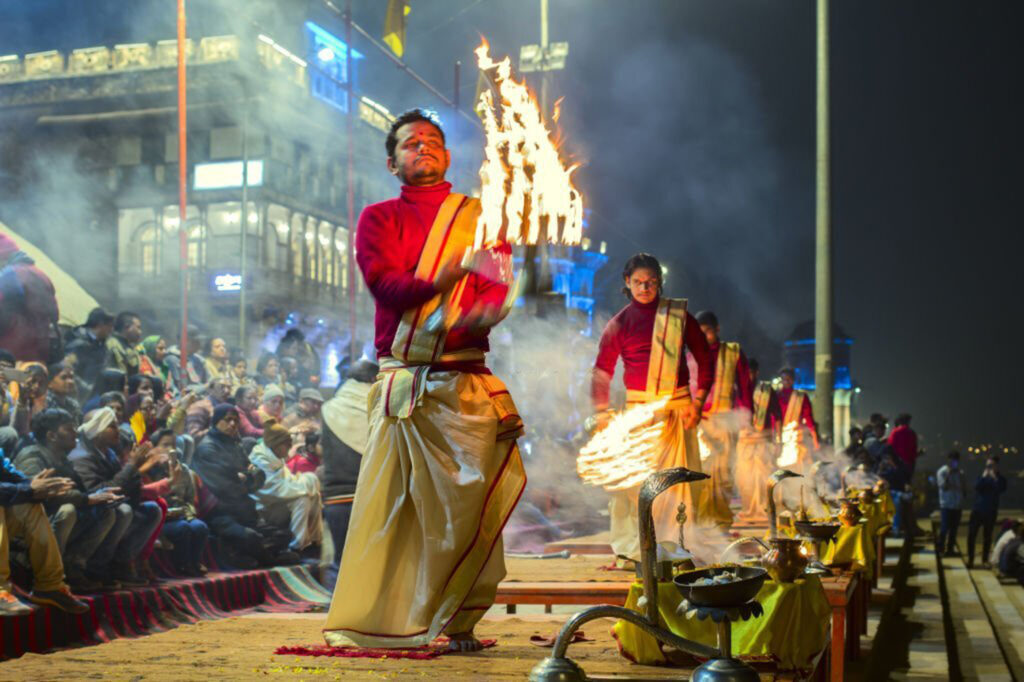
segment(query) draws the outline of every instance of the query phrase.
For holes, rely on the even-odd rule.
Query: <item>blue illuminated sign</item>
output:
[[[347,89],[349,81],[347,70],[347,56],[348,48],[346,43],[322,27],[308,20],[305,24],[308,44],[307,55],[310,77],[311,95],[344,112],[348,112],[347,99]],[[352,54],[353,63],[365,56],[353,49]],[[352,73],[353,87],[356,82],[356,74]]]
[[[211,287],[213,291],[220,293],[240,292],[242,288],[242,276],[238,273],[217,273],[213,275],[211,282]]]

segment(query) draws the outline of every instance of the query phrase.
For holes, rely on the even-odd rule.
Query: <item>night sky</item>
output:
[[[836,321],[854,338],[852,376],[863,388],[857,414],[910,412],[931,453],[960,443],[1024,445],[1018,345],[1022,339],[1020,262],[1022,125],[1021,85],[1023,5],[1015,2],[844,1],[832,3],[832,167]],[[568,154],[585,163],[577,178],[591,210],[590,237],[608,242],[611,261],[602,273],[600,307],[610,314],[620,305],[618,275],[625,257],[638,249],[656,253],[669,268],[668,295],[689,297],[692,309],[716,309],[726,337],[738,340],[770,370],[781,364],[781,342],[796,324],[813,316],[815,27],[813,0],[674,0],[551,0],[551,40],[570,42],[567,68],[553,77],[552,95],[565,97],[561,121]],[[483,34],[492,42],[492,54],[517,54],[521,44],[539,42],[539,0],[412,0],[406,60],[445,92],[452,90],[452,63],[463,60],[463,103],[471,100],[476,80],[472,51]],[[52,0],[1,0],[0,53],[173,37],[173,1],[65,3]],[[439,103],[396,70],[380,64],[364,70],[362,89],[394,111],[416,104],[437,107]],[[190,0],[194,35],[219,33],[244,10],[276,23],[262,2],[223,2],[234,16],[217,11],[210,0]],[[385,0],[355,0],[355,20],[379,37]],[[319,5],[280,0],[279,7]],[[382,60],[370,47],[362,46],[372,62]]]

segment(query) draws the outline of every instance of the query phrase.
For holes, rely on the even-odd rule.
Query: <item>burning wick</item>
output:
[[[663,431],[664,424],[654,421],[654,415],[668,403],[667,397],[653,402],[638,404],[617,415],[581,449],[577,459],[577,471],[584,482],[602,487],[609,491],[628,490],[642,484],[654,470],[653,460],[656,453],[655,446]]]
[[[515,244],[537,244],[543,241],[571,245],[580,244],[582,237],[583,201],[579,192],[573,185],[571,177],[578,164],[566,166],[560,158],[557,145],[546,126],[536,99],[524,82],[513,79],[509,57],[495,63],[489,55],[489,45],[485,39],[475,51],[479,67],[487,76],[497,92],[497,102],[491,89],[485,89],[476,105],[482,119],[485,133],[484,159],[480,169],[481,189],[480,198],[482,210],[475,237],[474,249],[479,250],[487,244],[506,241]]]

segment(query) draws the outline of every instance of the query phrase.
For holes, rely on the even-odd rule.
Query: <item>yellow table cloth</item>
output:
[[[829,543],[821,562],[828,566],[852,564],[855,570],[863,570],[869,577],[873,574],[875,555],[874,534],[867,520],[862,520],[858,525],[851,527],[842,526],[835,537],[835,542]]]
[[[780,668],[787,670],[809,670],[816,655],[824,649],[828,640],[831,610],[819,579],[815,576],[808,576],[793,583],[777,583],[768,579],[756,597],[765,611],[761,617],[732,623],[732,655],[737,656],[766,656],[776,661]],[[676,635],[717,648],[717,626],[710,618],[703,620],[675,612],[683,597],[671,582],[660,582],[658,591],[659,611],[664,624]],[[612,628],[623,656],[637,663],[649,665],[663,665],[667,663],[656,639],[629,622],[619,620]],[[631,587],[625,606],[643,614],[637,603],[643,592],[641,582],[635,582]]]

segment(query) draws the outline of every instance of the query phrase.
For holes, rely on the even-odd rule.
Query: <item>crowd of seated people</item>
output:
[[[22,598],[77,613],[89,608],[77,595],[149,585],[160,580],[153,559],[157,550],[178,576],[200,577],[208,571],[205,561],[211,549],[220,566],[241,569],[319,561],[326,524],[335,544],[334,566],[339,561],[351,502],[361,447],[346,445],[322,420],[325,394],[319,387],[320,359],[298,329],[289,330],[275,353],[263,353],[254,364],[218,336],[203,337],[199,329],[190,326],[184,355],[173,338],[147,332],[141,317],[129,311],[113,315],[98,307],[81,326],[64,332],[63,352],[49,364],[0,351],[0,615],[18,615],[32,609]],[[11,584],[11,559],[29,576],[19,592]],[[334,427],[334,431],[358,434],[366,416],[348,412],[355,426]],[[360,386],[376,376],[362,367]]]

